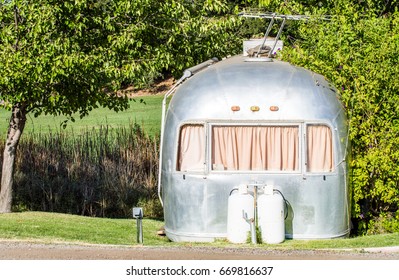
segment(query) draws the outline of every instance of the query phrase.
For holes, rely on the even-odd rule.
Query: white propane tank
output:
[[[248,193],[248,187],[245,185],[240,185],[237,190],[233,190],[230,195],[228,199],[227,231],[227,238],[230,242],[235,243],[246,243],[248,235],[250,231],[251,220],[253,220],[254,216],[254,199],[252,195]]]
[[[258,218],[258,224],[261,231],[262,242],[270,244],[275,244],[283,242],[285,239],[285,226],[284,222],[285,218],[284,207],[284,200],[282,196],[279,192],[273,190],[273,186],[265,186],[263,193],[259,195],[257,200]]]

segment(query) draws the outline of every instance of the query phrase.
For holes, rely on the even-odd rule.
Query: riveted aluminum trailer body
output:
[[[344,110],[335,90],[322,76],[307,70],[282,61],[240,56],[233,56],[210,66],[183,82],[172,97],[167,111],[163,129],[159,193],[164,207],[165,229],[168,238],[174,241],[211,241],[217,238],[225,238],[227,229],[227,214],[229,193],[240,184],[253,185],[271,185],[282,193],[288,203],[288,213],[285,223],[285,238],[312,239],[332,238],[348,236],[350,229],[350,207],[347,163],[346,159],[348,147],[347,122]],[[285,155],[294,153],[294,167],[284,168],[252,167],[242,168],[218,162],[216,151],[223,141],[231,142],[231,136],[222,136],[222,140],[215,140],[217,131],[223,129],[227,131],[246,129],[252,133],[256,131],[268,131],[276,128],[284,131],[293,130],[295,144],[292,151],[284,151],[284,147],[277,152]],[[328,132],[330,147],[322,146],[322,153],[311,147],[310,133],[312,127],[321,128]],[[309,168],[311,164],[310,154],[312,149],[314,153],[331,154],[330,167],[316,171]],[[197,147],[193,149],[191,142],[182,143],[184,136],[182,130],[188,126],[201,131]],[[183,167],[186,155],[191,162],[192,167]],[[249,150],[248,145],[256,145],[252,138],[243,149]],[[221,157],[232,157],[228,152]],[[234,145],[233,149],[241,149]]]

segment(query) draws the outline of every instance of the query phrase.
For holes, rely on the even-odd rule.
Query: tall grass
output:
[[[96,128],[89,128],[74,134],[63,132],[43,132],[27,134],[22,138],[18,148],[14,186],[14,211],[25,210],[58,212],[101,217],[124,217],[131,216],[131,208],[138,205],[149,208],[144,209],[147,217],[162,218],[162,210],[157,200],[156,193],[158,162],[158,137],[149,137],[135,122],[126,127],[111,127],[107,125]],[[0,149],[4,148],[2,143]]]

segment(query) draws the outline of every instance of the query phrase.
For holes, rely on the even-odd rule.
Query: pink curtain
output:
[[[205,133],[203,125],[193,125],[184,125],[180,131],[179,146],[178,154],[177,171],[204,171],[205,155]]]
[[[324,125],[307,125],[307,172],[331,172],[333,169],[333,155],[332,134],[330,128]]]
[[[299,147],[298,126],[213,126],[212,131],[212,170],[263,170],[286,171],[294,171],[299,169]]]

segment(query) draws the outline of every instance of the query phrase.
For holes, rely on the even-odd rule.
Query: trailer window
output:
[[[298,136],[299,126],[212,126],[212,170],[251,170],[280,171],[297,171],[299,168],[299,138]]]
[[[179,136],[177,169],[179,171],[204,171],[205,153],[205,134],[204,125],[200,124],[188,124],[181,127]]]
[[[334,163],[333,160],[333,150],[332,135],[331,130],[328,126],[324,125],[307,125],[307,172],[332,172]]]

